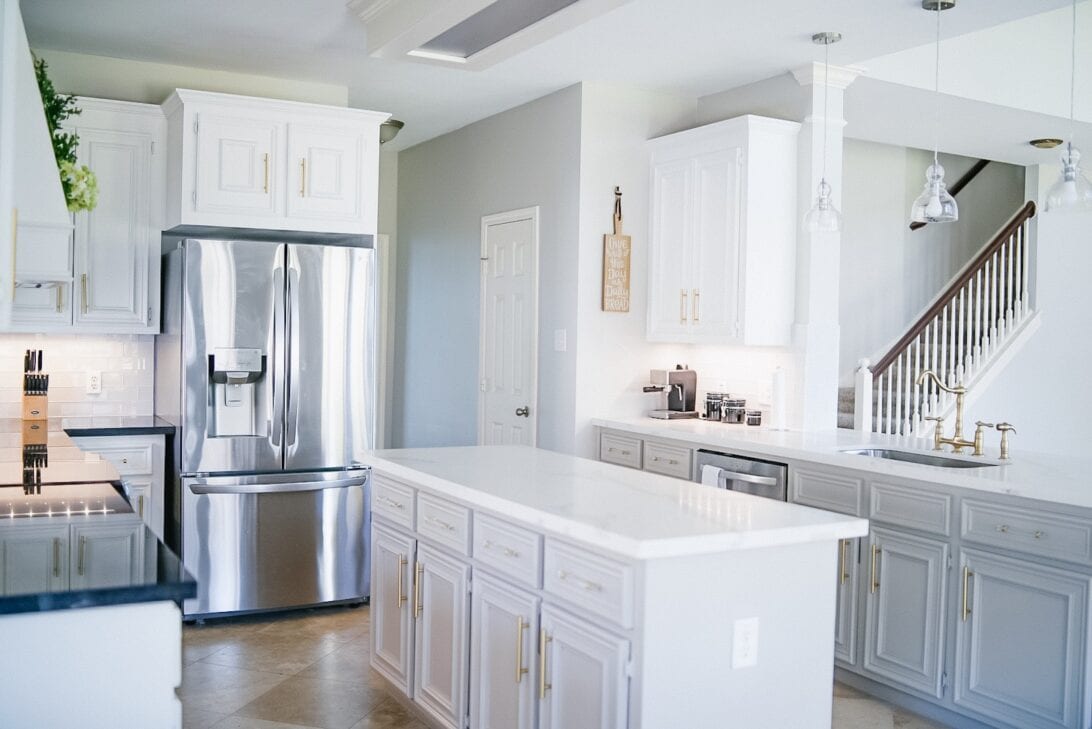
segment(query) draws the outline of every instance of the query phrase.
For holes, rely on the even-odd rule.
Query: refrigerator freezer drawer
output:
[[[367,562],[369,473],[365,470],[300,474],[269,474],[232,477],[186,478],[183,482],[183,550],[185,567],[198,579],[198,595],[183,605],[186,616],[275,609],[365,598],[369,592],[369,571]]]

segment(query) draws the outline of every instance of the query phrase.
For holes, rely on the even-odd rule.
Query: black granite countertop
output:
[[[158,434],[171,435],[175,434],[175,426],[156,416],[118,416],[112,417],[102,416],[100,417],[67,417],[61,419],[60,427],[71,437],[80,437],[143,435],[153,435]]]
[[[17,581],[7,580],[7,593],[0,596],[0,615],[171,600],[180,602],[196,595],[196,582],[184,569],[179,558],[146,526],[132,515],[92,515],[88,516],[23,518],[0,524],[0,542],[34,536],[33,532],[44,532],[39,527],[56,527],[49,534],[37,535],[48,559],[51,551],[55,566],[51,585],[19,585]],[[100,527],[109,533],[108,538],[116,544],[116,536],[130,530],[132,538],[128,565],[111,547],[100,552],[94,549],[95,530]],[[64,530],[68,524],[81,528],[80,536],[86,536],[91,547],[85,547],[82,564],[78,564],[80,548],[75,529]],[[40,561],[31,541],[28,549],[19,550],[32,561]]]

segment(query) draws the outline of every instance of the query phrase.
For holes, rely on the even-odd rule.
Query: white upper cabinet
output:
[[[796,216],[797,123],[751,116],[744,116],[652,140],[648,336],[649,341],[783,346],[789,344],[794,311]]]
[[[165,121],[159,106],[80,97],[77,102],[83,113],[71,118],[65,126],[79,135],[78,163],[90,167],[98,180],[97,206],[92,210],[70,214],[75,228],[61,239],[43,239],[33,246],[21,246],[16,252],[16,287],[11,328],[18,331],[153,334],[159,331],[160,247],[163,213],[164,147]]]
[[[162,105],[168,119],[170,147],[167,194],[167,228],[185,232],[187,228],[212,227],[249,228],[358,235],[375,235],[378,198],[378,126],[390,116],[379,112],[184,90],[178,90]]]

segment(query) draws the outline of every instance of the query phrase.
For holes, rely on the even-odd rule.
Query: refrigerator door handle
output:
[[[274,294],[272,338],[272,346],[270,370],[273,393],[273,401],[268,420],[271,444],[278,449],[283,449],[284,435],[285,388],[281,383],[281,370],[284,364],[284,337],[280,334],[284,330],[285,306],[283,296]],[[284,268],[278,264],[273,271],[273,282],[274,292],[284,292]]]
[[[300,492],[357,487],[365,484],[367,480],[365,476],[345,479],[279,483],[251,484],[211,484],[199,481],[191,483],[188,487],[191,492],[197,495],[214,494],[251,494]]]
[[[297,397],[293,390],[294,378],[299,376],[298,370],[300,361],[299,342],[296,330],[300,324],[299,319],[300,308],[299,303],[299,269],[289,265],[287,277],[286,318],[285,336],[288,353],[285,381],[286,401],[287,405],[285,418],[287,432],[285,446],[290,447],[296,445],[299,414],[299,406]]]

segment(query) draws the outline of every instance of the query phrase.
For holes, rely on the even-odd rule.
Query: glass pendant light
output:
[[[1073,0],[1072,5],[1071,74],[1071,100],[1069,141],[1061,156],[1062,164],[1062,172],[1058,181],[1052,186],[1047,195],[1046,204],[1046,211],[1075,211],[1092,210],[1092,185],[1082,172],[1079,164],[1081,155],[1078,149],[1073,146],[1075,127],[1075,80],[1076,56],[1077,0]]]
[[[815,33],[812,37],[814,43],[824,45],[824,103],[823,126],[823,153],[822,172],[815,203],[805,216],[804,221],[805,230],[812,233],[836,233],[841,231],[841,214],[833,204],[832,189],[825,177],[827,156],[829,77],[829,46],[840,41],[842,37],[840,33],[832,32]]]
[[[947,190],[944,180],[944,169],[940,164],[938,159],[940,116],[940,99],[939,88],[940,66],[940,22],[941,12],[955,4],[946,5],[944,0],[934,0],[936,16],[935,96],[935,113],[934,128],[935,136],[933,164],[926,170],[926,183],[922,192],[912,205],[911,218],[912,222],[929,223],[954,222],[958,220],[958,207],[954,198]]]

